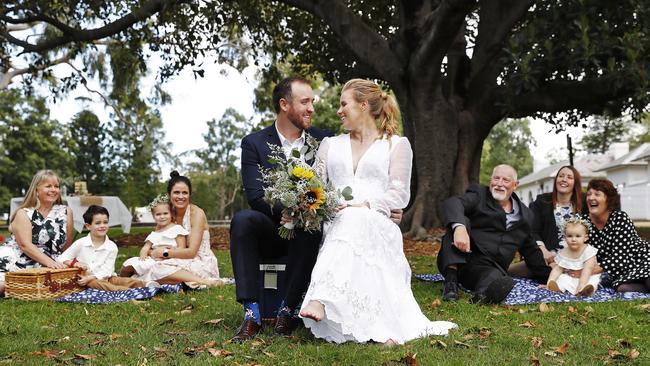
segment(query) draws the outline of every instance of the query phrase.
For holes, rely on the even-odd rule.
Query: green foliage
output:
[[[611,144],[618,142],[626,141],[630,132],[631,122],[620,118],[614,118],[606,116],[594,116],[590,122],[588,132],[584,134],[579,143],[583,149],[592,154],[603,154],[608,151]]]
[[[638,125],[638,132],[632,135],[630,142],[630,150],[631,150],[641,145],[641,144],[650,142],[650,117],[647,113],[643,118],[639,127]]]
[[[106,158],[105,150],[107,143],[107,132],[97,116],[92,112],[88,110],[83,110],[74,116],[68,127],[74,147],[72,150],[75,160],[75,173],[78,178],[86,182],[88,190],[91,194],[100,194],[107,191],[105,172],[103,168],[103,164]]]
[[[22,95],[20,91],[12,89],[0,91],[0,212],[8,212],[9,203],[11,196],[22,196],[29,186],[32,178],[36,171],[43,169],[52,169],[63,179],[74,176],[74,157],[71,155],[65,130],[58,122],[51,120],[43,98]]]
[[[207,147],[193,152],[200,161],[189,165],[190,172],[188,174],[193,184],[193,202],[203,208],[208,218],[213,219],[225,219],[233,216],[234,212],[246,206],[242,188],[241,176],[237,164],[238,158],[235,154],[242,138],[251,131],[251,124],[243,115],[229,107],[224,113],[219,121],[211,120],[207,122],[208,130],[203,136]]]
[[[533,158],[530,151],[530,146],[535,144],[529,125],[529,121],[525,119],[503,120],[493,128],[484,143],[481,159],[480,182],[483,184],[488,184],[494,167],[500,164],[508,164],[514,167],[517,171],[520,178],[532,172],[533,166]]]

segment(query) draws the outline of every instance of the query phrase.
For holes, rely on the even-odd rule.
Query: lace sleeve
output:
[[[326,136],[321,142],[314,161],[313,169],[315,170],[316,174],[322,178],[323,182],[327,182],[327,159],[329,148],[329,140]]]
[[[383,196],[369,201],[370,208],[378,211],[386,216],[390,216],[391,209],[401,209],[407,206],[410,196],[410,185],[412,165],[413,153],[409,141],[405,137],[401,137],[392,140],[393,145],[390,153],[389,174],[389,185],[387,191]]]

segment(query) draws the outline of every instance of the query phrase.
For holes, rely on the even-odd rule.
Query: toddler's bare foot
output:
[[[595,291],[594,285],[588,284],[580,290],[576,295],[579,296],[592,296]]]
[[[304,309],[301,310],[299,315],[304,318],[308,318],[318,322],[324,318],[325,312],[324,305],[318,301],[311,300]]]
[[[552,291],[557,292],[561,292],[561,291],[556,281],[552,280],[549,280],[547,284],[547,288]]]

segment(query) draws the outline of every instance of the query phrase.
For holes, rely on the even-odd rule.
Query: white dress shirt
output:
[[[88,236],[78,239],[64,252],[57,258],[57,262],[71,261],[76,258],[78,262],[80,262],[88,266],[87,275],[95,276],[98,279],[106,279],[116,275],[114,269],[118,251],[116,244],[112,241],[107,236],[103,244],[96,248],[93,245],[90,233]]]
[[[300,150],[304,146],[306,139],[305,135],[305,131],[303,130],[300,137],[292,142],[291,142],[282,135],[278,129],[276,121],[275,128],[280,140],[283,149],[286,157],[290,157],[292,149],[296,149]]]

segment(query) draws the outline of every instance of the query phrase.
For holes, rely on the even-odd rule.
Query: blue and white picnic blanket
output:
[[[142,300],[149,299],[160,293],[177,293],[182,289],[182,285],[178,284],[176,285],[162,285],[158,288],[143,287],[141,288],[135,288],[123,291],[107,291],[89,288],[79,292],[67,295],[56,300],[58,302],[88,303],[89,304],[107,304],[120,302],[124,302],[132,300]]]
[[[611,288],[605,287],[599,287],[592,297],[580,297],[567,293],[560,293],[537,287],[538,283],[530,279],[518,278],[514,278],[515,284],[512,290],[506,298],[503,304],[512,305],[520,305],[540,303],[565,302],[602,302],[616,300],[621,300],[626,301],[642,299],[650,299],[650,293],[640,293],[636,292],[618,293]],[[444,277],[440,274],[425,274],[414,276],[417,278],[424,281],[440,282],[444,281]]]

